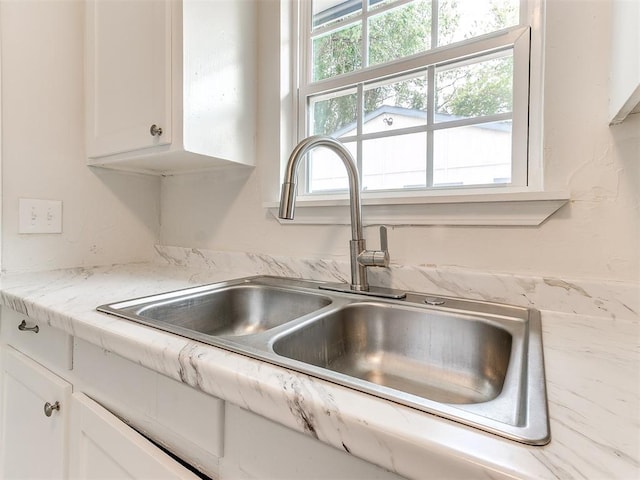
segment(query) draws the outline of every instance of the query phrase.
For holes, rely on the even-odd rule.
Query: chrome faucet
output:
[[[280,202],[279,218],[292,220],[294,217],[297,171],[300,161],[308,152],[317,147],[327,147],[337,155],[345,165],[348,175],[352,238],[350,242],[351,290],[362,292],[369,291],[366,268],[370,266],[388,267],[389,261],[386,227],[380,227],[381,250],[366,250],[365,240],[363,236],[361,208],[360,183],[357,166],[352,156],[342,143],[328,136],[312,136],[303,140],[295,147],[290,156],[286,167]]]

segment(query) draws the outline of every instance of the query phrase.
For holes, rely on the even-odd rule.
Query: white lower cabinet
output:
[[[71,400],[69,469],[69,478],[78,479],[198,479],[195,475],[160,450],[146,439],[82,393],[74,393]]]
[[[198,477],[115,416],[82,393],[72,393],[72,385],[21,353],[5,345],[2,349],[2,391],[0,428],[1,433],[0,456],[0,478],[7,480],[41,479],[197,479]]]
[[[77,374],[70,335],[37,320],[3,307],[1,311],[0,328],[0,480],[91,479],[198,479],[197,475],[101,405],[102,401],[99,397],[94,400],[85,394],[87,385]],[[93,379],[101,376],[96,374],[103,365],[91,364]],[[116,385],[129,375],[127,371],[121,371],[122,378],[109,378]],[[160,395],[175,391],[160,387],[153,393]],[[145,406],[132,405],[138,412]]]
[[[0,453],[0,479],[54,479],[66,478],[67,426],[69,413],[68,408],[72,390],[71,384],[65,381],[37,363],[9,347],[3,347],[2,356],[2,385],[0,430],[1,434]]]
[[[224,401],[192,388],[90,343],[77,338],[74,341],[74,387],[87,395],[131,426],[204,474],[217,478],[219,474],[219,460],[224,454],[223,436],[224,424]]]
[[[221,459],[220,478],[234,480],[284,479],[294,480],[310,479],[341,480],[402,480],[402,477],[338,449],[329,446],[312,437],[290,429],[271,420],[228,403],[225,409],[225,456]],[[442,475],[430,475],[425,472],[425,478],[473,478],[458,476],[453,471]]]

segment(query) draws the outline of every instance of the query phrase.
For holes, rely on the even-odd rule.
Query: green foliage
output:
[[[436,90],[438,112],[462,116],[476,116],[509,111],[512,107],[512,62],[509,57],[449,70],[438,74]],[[418,0],[370,18],[369,27],[368,49],[369,65],[384,63],[425,51],[431,47],[431,0]],[[362,27],[357,22],[315,39],[313,45],[313,80],[315,81],[355,71],[364,67],[362,55]],[[411,109],[426,110],[426,74],[365,90],[364,107],[365,113],[371,112],[383,105],[393,105]],[[355,94],[350,93],[342,96],[316,102],[312,116],[312,134],[330,134],[357,119],[357,99]],[[487,31],[493,31],[514,23],[517,10],[513,0],[491,0],[490,15],[483,23],[476,23],[464,33],[464,37],[471,37]],[[438,34],[439,44],[447,44],[459,37],[461,21],[458,0],[439,0]]]
[[[344,126],[356,121],[357,115],[357,96],[353,94],[332,98],[314,103],[311,117],[312,123],[310,133],[317,135],[330,135]]]
[[[504,57],[445,71],[437,76],[437,112],[459,116],[474,117],[507,112],[512,111],[512,79],[513,61],[512,57]]]
[[[439,3],[438,28],[438,41],[439,45],[444,45],[452,43],[454,34],[458,29],[460,22],[460,15],[457,0],[441,0]]]
[[[426,75],[423,73],[420,77],[416,77],[390,84],[383,85],[372,89],[366,90],[364,97],[364,110],[366,114],[374,111],[384,105],[391,105],[410,109],[421,110],[425,110],[427,106],[427,84]]]
[[[512,0],[492,0],[490,6],[492,17],[491,21],[489,23],[491,30],[497,30],[505,27],[506,26],[513,25],[518,23],[518,9],[515,2]]]
[[[369,66],[394,60],[430,49],[431,39],[431,8],[430,1],[418,0],[412,3],[371,18],[369,25]]]
[[[316,81],[336,76],[344,73],[348,73],[361,68],[362,64],[361,48],[362,38],[362,30],[360,24],[356,24],[342,29],[337,30],[327,35],[315,39],[313,43],[313,80]]]

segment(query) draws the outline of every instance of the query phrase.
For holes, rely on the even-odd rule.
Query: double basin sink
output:
[[[330,283],[262,276],[229,281],[100,306],[97,310],[304,373],[527,444],[540,445],[549,443],[549,433],[539,312],[532,309],[446,297],[436,298],[417,293],[394,292],[394,299],[328,290]]]

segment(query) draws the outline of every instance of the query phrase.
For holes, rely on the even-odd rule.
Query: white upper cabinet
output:
[[[256,0],[155,0],[139,1],[87,0],[86,17],[86,131],[89,165],[159,174],[203,170],[228,164],[254,165],[256,101]]]
[[[612,57],[610,85],[610,106],[609,119],[611,124],[621,123],[631,113],[640,113],[640,0],[614,0],[612,15]]]
[[[87,73],[88,91],[91,100],[88,104],[88,131],[89,153],[92,158],[107,156],[171,143],[171,4],[163,0],[156,0],[141,2],[118,2],[98,0],[89,3],[88,20],[92,25],[87,39],[88,65]],[[150,129],[153,124],[162,129],[162,135],[150,135]]]

